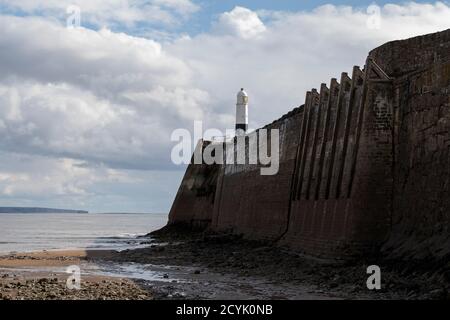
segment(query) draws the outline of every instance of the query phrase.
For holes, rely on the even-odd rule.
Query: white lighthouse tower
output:
[[[245,134],[248,128],[248,96],[246,92],[245,92],[243,88],[241,88],[237,95],[236,112],[236,135],[243,134]]]

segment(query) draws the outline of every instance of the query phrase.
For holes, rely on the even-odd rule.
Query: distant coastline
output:
[[[78,210],[57,209],[51,208],[28,207],[0,207],[0,213],[89,213],[88,211]]]

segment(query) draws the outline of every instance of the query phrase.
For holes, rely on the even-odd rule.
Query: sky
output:
[[[168,212],[185,170],[185,165],[175,165],[169,156],[176,142],[171,141],[171,133],[180,127],[193,131],[194,121],[202,121],[204,129],[215,128],[223,131],[234,127],[235,101],[238,89],[244,87],[249,95],[249,126],[257,129],[304,103],[305,92],[345,72],[351,72],[353,65],[363,66],[368,51],[388,41],[444,30],[450,28],[450,6],[449,2],[331,1],[122,0],[0,0],[0,206],[33,206],[84,209],[93,212]],[[77,9],[80,14],[80,26],[76,22]]]

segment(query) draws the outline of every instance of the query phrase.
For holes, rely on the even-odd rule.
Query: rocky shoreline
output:
[[[0,300],[149,300],[153,298],[151,293],[142,289],[132,281],[121,279],[96,279],[84,280],[80,290],[69,290],[66,286],[66,280],[56,276],[52,278],[46,277],[41,277],[34,279],[27,279],[16,275],[2,274],[0,284]]]
[[[372,257],[366,260],[337,261],[323,260],[303,256],[268,243],[244,240],[238,236],[212,234],[201,232],[192,232],[181,229],[176,228],[165,228],[150,235],[158,241],[154,245],[148,248],[124,251],[111,257],[116,261],[130,261],[155,264],[185,265],[197,268],[199,272],[212,272],[222,274],[233,274],[244,279],[250,277],[263,279],[270,283],[287,283],[301,287],[306,285],[312,288],[312,293],[322,293],[329,297],[344,299],[450,299],[450,266],[444,262],[403,261],[385,260],[380,257]],[[366,284],[368,276],[366,267],[373,264],[379,265],[382,271],[382,290],[368,290]],[[283,299],[292,298],[287,295],[278,298]]]
[[[154,298],[150,292],[143,289],[135,282],[129,279],[110,277],[93,274],[82,274],[82,284],[79,290],[68,288],[66,283],[69,275],[64,270],[71,265],[83,266],[87,261],[87,251],[81,250],[71,250],[69,251],[49,251],[11,254],[0,257],[0,300],[145,300]],[[109,252],[92,252],[91,255],[98,257],[105,256]]]
[[[150,243],[148,247],[121,251],[44,252],[27,254],[23,253],[0,257],[0,299],[45,299],[66,300],[87,299],[91,300],[118,299],[122,300],[169,299],[450,299],[450,286],[448,266],[436,265],[432,267],[409,262],[387,261],[376,258],[348,261],[327,261],[303,256],[268,243],[245,240],[237,236],[194,232],[177,228],[164,228],[142,239],[142,243]],[[67,290],[66,285],[67,274],[61,271],[66,265],[80,265],[85,272],[81,290]],[[378,264],[382,271],[381,290],[368,290],[366,284],[367,276],[366,267],[372,264]],[[121,268],[131,268],[138,271],[126,275]],[[100,275],[99,270],[110,270]]]

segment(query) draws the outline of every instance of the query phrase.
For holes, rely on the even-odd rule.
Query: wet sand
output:
[[[145,259],[129,259],[128,254],[134,250],[121,252],[96,250],[59,250],[28,253],[17,253],[0,257],[0,299],[60,299],[64,300],[79,299],[200,299],[335,299],[339,297],[315,291],[312,287],[305,285],[301,286],[264,280],[257,277],[243,277],[239,275],[210,271],[200,265],[179,264],[175,265],[167,264],[159,256],[154,256],[159,261],[155,264],[150,263]],[[81,270],[81,290],[69,290],[66,286],[66,281],[69,275],[65,272],[66,266],[77,265]],[[164,243],[148,249],[152,251],[156,247],[158,253],[168,247]],[[138,255],[151,253],[148,251],[143,251]]]
[[[0,256],[0,268],[13,268],[36,267],[68,266],[78,263],[86,258],[88,254],[87,251],[79,249],[81,250],[63,250],[47,251],[24,253],[15,253],[8,255]],[[98,254],[94,251],[89,254],[92,255]]]
[[[47,251],[28,253],[16,253],[0,257],[0,299],[7,300],[85,300],[145,300],[154,298],[151,293],[141,288],[133,281],[129,279],[90,274],[81,274],[81,289],[68,289],[67,280],[70,275],[64,271],[69,266],[76,265],[82,267],[87,264],[88,255],[99,259],[111,253],[106,251],[66,250],[68,251]]]
[[[220,275],[219,280],[212,284],[220,292],[222,284],[227,284],[227,278],[232,277],[237,280],[244,293],[254,294],[254,298],[261,299],[450,299],[450,281],[449,260],[445,258],[438,261],[426,260],[396,260],[388,259],[384,256],[374,256],[349,260],[325,260],[302,255],[267,242],[247,241],[238,236],[187,231],[175,226],[154,232],[150,235],[158,242],[147,248],[125,251],[111,257],[118,262],[131,261],[156,265],[171,265],[197,269],[201,273]],[[368,273],[366,268],[371,265],[378,265],[381,270],[381,290],[370,290],[367,286]]]
[[[207,235],[200,233],[185,234],[176,232],[160,232],[152,235],[151,242],[147,237],[142,240],[152,243],[149,247],[122,251],[88,250],[48,251],[29,253],[16,253],[0,257],[0,299],[211,299],[449,299],[450,283],[445,272],[401,272],[381,260],[382,276],[382,290],[368,290],[366,286],[367,274],[365,268],[374,261],[327,261],[301,256],[266,243],[245,241],[237,237],[220,235]],[[69,290],[66,286],[67,275],[65,268],[75,264],[81,268],[81,290]]]

